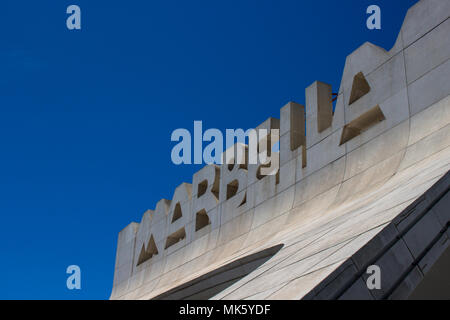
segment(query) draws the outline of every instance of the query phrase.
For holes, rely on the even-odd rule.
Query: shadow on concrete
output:
[[[217,269],[181,285],[155,297],[150,300],[204,300],[209,299],[233,284],[255,270],[260,266],[273,257],[284,245],[280,244],[247,256],[240,258]]]

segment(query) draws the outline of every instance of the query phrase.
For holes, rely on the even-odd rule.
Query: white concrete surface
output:
[[[280,179],[271,176],[255,179],[255,168],[207,166],[193,176],[193,185],[181,184],[175,191],[172,200],[161,200],[154,211],[147,211],[139,224],[133,222],[119,233],[112,299],[150,299],[237,259],[279,244],[285,245],[272,258],[214,296],[213,299],[299,299],[315,288],[335,270],[357,270],[358,266],[345,266],[344,262],[378,234],[381,240],[390,238],[392,234],[386,226],[450,170],[450,37],[450,2],[446,0],[421,0],[409,10],[394,48],[390,52],[367,42],[347,57],[335,112],[331,120],[325,96],[329,95],[329,85],[316,81],[306,91],[307,109],[296,103],[290,103],[281,110],[280,121],[268,126],[280,127]],[[407,244],[397,243],[389,253],[393,258],[379,261],[392,269],[387,281],[395,281],[396,277],[414,258],[415,252],[420,252],[422,232],[439,229],[445,216],[432,215],[406,235]],[[378,105],[386,118],[380,122],[369,122],[366,130],[344,144],[339,145],[344,126],[369,111]],[[350,94],[354,77],[361,71],[371,90],[349,106]],[[368,298],[364,282],[357,280],[342,298]],[[149,248],[151,237],[159,252],[138,265],[139,256]],[[183,228],[187,236],[166,249],[167,237]],[[209,224],[196,231],[196,216],[202,209],[208,215]],[[227,186],[234,181],[238,182],[237,194],[227,200]],[[182,216],[172,224],[176,204],[180,204]],[[410,287],[415,280],[412,272],[405,285]],[[364,253],[358,253],[354,261],[364,261]]]

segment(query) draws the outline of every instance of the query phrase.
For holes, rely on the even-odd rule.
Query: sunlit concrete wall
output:
[[[306,107],[292,101],[280,110],[280,119],[270,118],[258,127],[280,129],[280,152],[272,155],[279,157],[280,167],[277,175],[261,177],[257,172],[260,165],[234,166],[207,166],[194,175],[192,185],[185,183],[176,188],[172,199],[158,201],[155,210],[146,211],[140,223],[132,223],[119,233],[112,299],[151,299],[217,270],[229,270],[204,281],[183,291],[183,298],[200,294],[215,299],[291,299],[328,297],[345,298],[345,292],[353,286],[364,286],[361,268],[366,265],[355,266],[359,278],[352,283],[346,277],[338,291],[320,291],[350,259],[394,225],[402,233],[395,221],[449,171],[450,165],[450,41],[450,2],[445,0],[421,0],[409,10],[394,47],[388,51],[367,42],[347,57],[334,111],[331,101],[332,87],[324,82],[315,82],[306,89]],[[283,247],[262,264],[246,264],[225,269],[230,263],[279,245]],[[399,281],[408,277],[393,275],[384,292],[370,293],[366,298],[381,298],[391,296]],[[435,229],[441,231],[448,224],[449,214],[432,215]],[[413,251],[409,257],[397,256],[406,264],[417,261]],[[411,249],[406,237],[401,244]],[[356,291],[349,290],[348,297],[354,297]]]

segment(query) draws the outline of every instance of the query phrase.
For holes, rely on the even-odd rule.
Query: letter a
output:
[[[381,10],[379,6],[375,5],[372,5],[367,8],[366,14],[372,14],[372,15],[368,17],[366,24],[368,29],[371,30],[377,29],[380,30],[381,28]]]
[[[171,136],[171,141],[182,141],[173,147],[171,154],[171,158],[172,162],[176,165],[185,164],[191,164],[191,137],[190,132],[185,129],[180,128],[174,131]],[[182,156],[179,154],[182,153]]]
[[[66,13],[71,15],[67,18],[66,23],[68,29],[71,30],[75,29],[80,30],[81,28],[81,11],[79,6],[75,5],[71,5],[67,7]]]
[[[381,271],[379,266],[375,265],[372,265],[367,268],[367,274],[371,274],[366,281],[367,287],[370,290],[377,289],[381,289]]]
[[[66,272],[67,274],[71,274],[67,279],[66,284],[68,289],[70,290],[77,289],[81,289],[81,271],[79,266],[75,265],[70,265],[69,267],[68,265]]]

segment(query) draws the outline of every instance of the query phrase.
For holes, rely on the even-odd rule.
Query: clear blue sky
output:
[[[405,14],[415,0],[324,0],[308,1],[226,0],[183,1],[163,0],[140,1],[44,0],[36,1],[2,0],[0,6],[0,204],[1,223],[0,242],[0,299],[107,299],[112,287],[117,233],[131,221],[139,221],[145,209],[153,209],[159,198],[171,199],[174,188],[183,182],[191,182],[192,175],[200,166],[175,166],[170,160],[171,132],[178,127],[192,130],[193,120],[202,120],[204,128],[252,128],[270,117],[279,117],[279,109],[290,100],[304,103],[304,89],[316,79],[331,83],[337,92],[346,56],[367,40],[388,49],[393,46]],[[66,27],[66,7],[71,4],[80,5],[82,13],[82,31],[69,31]],[[72,264],[80,265],[82,273],[82,290],[73,292],[66,288],[66,267]],[[366,8],[372,4],[380,5],[382,12],[382,31],[369,31],[366,27]]]

